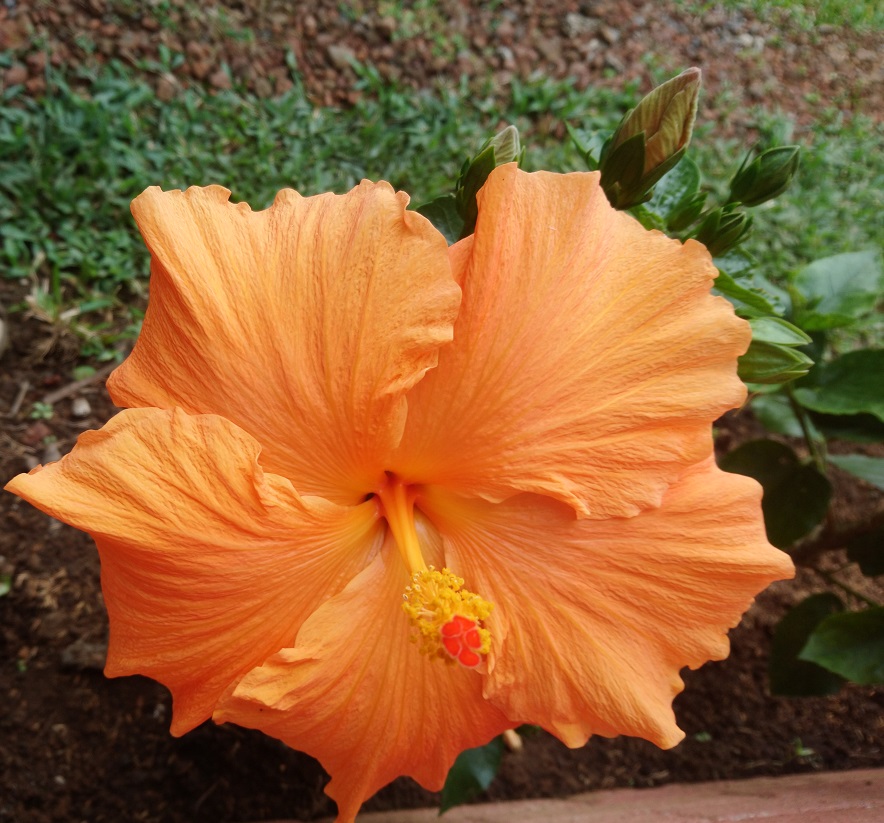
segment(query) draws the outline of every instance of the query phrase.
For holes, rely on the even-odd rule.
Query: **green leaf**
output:
[[[752,331],[752,339],[774,344],[789,346],[802,346],[812,342],[811,337],[792,324],[778,317],[767,316],[751,319],[750,324]]]
[[[724,254],[714,258],[713,262],[720,271],[725,271],[732,277],[741,280],[750,276],[757,270],[758,265],[757,261],[753,256],[743,249],[736,248],[728,251]]]
[[[828,455],[828,461],[845,471],[850,473],[883,490],[884,490],[884,458],[869,457],[864,455],[854,454],[850,455]]]
[[[79,381],[90,377],[95,374],[96,370],[93,366],[87,365],[82,365],[75,367],[72,371],[72,376],[74,380]]]
[[[473,233],[478,215],[477,195],[489,176],[496,166],[494,147],[488,146],[470,161],[459,182],[455,203],[463,222],[460,238]]]
[[[770,686],[772,694],[784,696],[822,696],[837,693],[843,684],[843,679],[822,667],[799,657],[813,631],[824,619],[843,610],[843,605],[837,596],[830,592],[810,596],[790,610],[776,627],[772,641],[769,668]]]
[[[497,737],[486,745],[464,751],[458,756],[449,772],[441,793],[440,814],[457,805],[461,805],[488,788],[498,773],[504,749],[503,737]]]
[[[446,194],[419,206],[416,211],[428,219],[443,234],[450,245],[457,241],[460,237],[464,224],[457,210],[455,194]]]
[[[742,282],[746,286],[762,292],[775,307],[775,314],[780,315],[791,313],[792,301],[789,292],[774,283],[757,269],[746,275]]]
[[[643,205],[639,205],[630,209],[629,213],[637,219],[645,229],[651,230],[655,229],[661,231],[665,231],[666,227],[665,223],[657,213],[649,209]]]
[[[566,128],[576,148],[582,156],[590,171],[598,170],[599,158],[610,135],[609,133],[599,132],[587,133],[577,129],[566,123]]]
[[[736,312],[743,317],[754,317],[771,315],[776,312],[775,307],[761,291],[741,284],[721,269],[715,281],[714,291],[728,299],[734,306]]]
[[[884,422],[884,349],[878,350],[860,350],[846,354],[829,363],[821,364],[813,372],[814,386],[795,389],[795,397],[804,406],[814,411],[827,414],[844,415],[869,413]]]
[[[799,655],[799,659],[820,665],[832,672],[860,685],[871,685],[884,683],[884,607],[874,607],[857,612],[845,612],[831,615],[821,622],[811,634],[806,645]]]
[[[862,573],[868,576],[875,576],[884,574],[884,525],[852,539],[847,544],[847,556],[850,561],[858,563]]]
[[[814,362],[805,354],[788,345],[781,345],[753,339],[747,352],[738,359],[738,375],[745,382],[767,384],[781,384],[797,379],[807,374]]]
[[[714,258],[713,262],[719,270],[720,274],[715,283],[715,287],[733,302],[732,296],[726,291],[728,280],[721,277],[726,274],[736,287],[745,291],[741,296],[754,295],[755,299],[751,304],[751,311],[742,312],[739,305],[735,304],[739,314],[748,317],[767,315],[781,315],[791,308],[791,298],[788,292],[773,283],[758,271],[757,261],[745,249],[733,248]]]
[[[751,410],[758,420],[769,432],[799,438],[803,437],[804,433],[787,397],[783,392],[778,391],[773,393],[756,395],[751,398]]]
[[[10,574],[2,574],[0,577],[0,597],[6,596],[11,590],[12,584],[12,580]]]
[[[860,319],[874,310],[884,292],[884,268],[880,254],[876,249],[842,254],[816,260],[798,272],[792,284],[803,300],[798,315],[798,322],[807,330],[822,330],[853,325]]]
[[[859,443],[871,443],[884,442],[884,422],[870,414],[842,415],[827,415],[814,413],[811,417],[816,428],[828,438],[841,439]]]
[[[699,169],[696,163],[688,157],[684,157],[678,165],[661,178],[647,206],[665,221],[669,219],[670,215],[692,199],[698,191],[701,178]]]
[[[780,548],[786,548],[808,533],[821,522],[826,513],[831,495],[831,484],[813,465],[803,465],[790,447],[772,440],[757,440],[745,444],[724,456],[720,462],[721,469],[755,478],[763,487],[762,507],[768,538],[772,544]]]

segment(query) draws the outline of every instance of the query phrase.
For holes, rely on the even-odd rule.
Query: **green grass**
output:
[[[679,4],[685,6],[694,13],[699,14],[707,12],[718,4],[729,10],[739,11],[750,10],[761,20],[776,20],[784,15],[797,26],[806,29],[811,29],[818,25],[846,26],[858,29],[884,29],[884,8],[878,0],[806,0],[802,3],[798,0],[700,0],[680,0]]]
[[[147,255],[129,214],[129,201],[150,184],[168,189],[222,182],[256,209],[268,206],[278,189],[292,186],[304,194],[347,190],[363,178],[387,180],[410,193],[416,205],[450,190],[465,157],[507,121],[516,123],[528,148],[527,167],[565,171],[583,168],[581,160],[562,132],[565,119],[585,130],[610,129],[637,99],[636,90],[577,92],[567,83],[541,78],[514,83],[504,103],[492,88],[483,94],[464,86],[421,93],[407,92],[384,83],[369,67],[360,70],[363,100],[351,109],[318,108],[309,102],[300,86],[275,99],[261,99],[234,91],[213,94],[193,88],[163,104],[137,74],[116,65],[87,78],[89,93],[74,90],[61,75],[50,75],[50,94],[33,100],[19,88],[7,89],[0,99],[0,266],[2,276],[31,281],[31,305],[48,320],[74,322],[87,339],[85,353],[111,357],[117,336],[136,334],[148,272]],[[843,128],[835,121],[815,132],[797,188],[772,207],[761,207],[750,246],[774,277],[816,257],[868,246],[874,239],[881,207],[884,160],[879,152],[882,128],[857,119]],[[743,147],[716,141],[700,129],[695,155],[713,188],[724,189],[743,152]],[[761,126],[775,137],[785,121],[768,118]]]
[[[564,164],[570,150],[547,133],[550,125],[567,118],[610,124],[635,100],[635,93],[578,94],[566,83],[539,79],[514,84],[509,105],[501,108],[492,93],[478,95],[464,87],[426,94],[405,93],[384,84],[370,68],[361,71],[364,100],[349,110],[314,107],[299,86],[276,99],[261,99],[231,91],[214,95],[192,88],[170,103],[162,103],[144,81],[117,65],[89,78],[89,94],[75,91],[61,75],[51,75],[51,92],[38,100],[28,97],[20,87],[6,90],[0,108],[0,266],[5,277],[33,279],[43,314],[54,317],[76,305],[80,312],[109,307],[118,294],[143,293],[147,274],[147,256],[129,215],[129,201],[149,184],[167,189],[221,182],[233,190],[234,199],[247,201],[255,208],[267,207],[278,189],[292,186],[304,194],[348,190],[363,178],[384,179],[412,194],[415,204],[450,190],[462,163],[503,121],[515,121],[536,147],[530,157],[535,167]]]

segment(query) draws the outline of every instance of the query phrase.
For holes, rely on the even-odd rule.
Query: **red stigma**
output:
[[[440,632],[442,645],[448,655],[463,665],[469,668],[475,668],[481,661],[481,657],[476,650],[480,648],[482,643],[475,621],[461,615],[456,615],[441,627]]]

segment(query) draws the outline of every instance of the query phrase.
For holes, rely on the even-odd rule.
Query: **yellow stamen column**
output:
[[[414,630],[414,638],[423,653],[473,668],[479,665],[491,647],[491,633],[480,624],[491,612],[494,605],[464,588],[464,581],[446,568],[439,570],[426,564],[422,555],[414,521],[415,490],[390,476],[387,483],[378,492],[382,510],[403,559],[411,574],[411,584],[406,586],[403,596],[403,608]]]

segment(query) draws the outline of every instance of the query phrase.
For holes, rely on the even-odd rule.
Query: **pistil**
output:
[[[494,605],[464,587],[464,580],[447,568],[439,570],[426,564],[422,555],[414,520],[415,489],[391,477],[378,494],[383,512],[401,555],[411,574],[411,583],[404,589],[403,608],[413,629],[412,640],[418,644],[422,653],[473,668],[480,664],[483,656],[490,651],[491,633],[481,625],[491,612]]]

